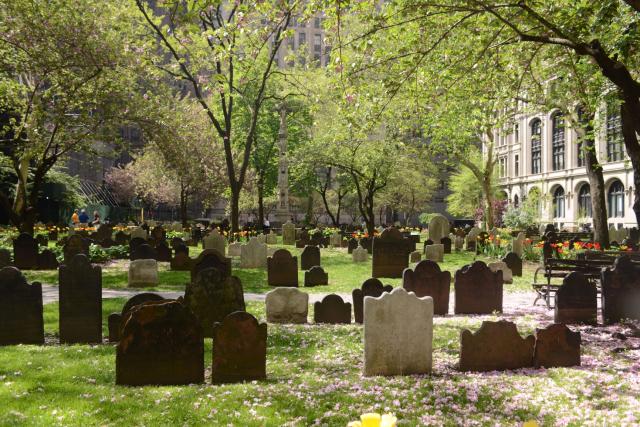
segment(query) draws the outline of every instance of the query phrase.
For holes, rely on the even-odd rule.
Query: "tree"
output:
[[[2,156],[10,163],[15,173],[15,190],[10,194],[0,193],[0,204],[12,223],[22,231],[32,233],[37,216],[37,201],[47,174],[70,153],[76,151],[93,152],[98,141],[113,141],[116,137],[119,126],[126,121],[127,106],[135,96],[136,85],[133,70],[138,66],[131,52],[125,50],[125,42],[130,26],[130,8],[122,0],[113,2],[56,0],[41,2],[12,0],[0,2],[0,140]]]
[[[473,172],[468,168],[462,168],[450,175],[448,186],[451,193],[446,197],[447,205],[447,211],[452,215],[467,218],[473,218],[479,206],[483,205],[483,192],[482,187]],[[471,160],[476,163],[478,168],[482,168],[482,161],[481,154],[477,153]]]
[[[169,0],[154,7],[155,17],[147,7],[144,0],[135,1],[148,27],[152,30],[155,43],[148,51],[157,67],[179,82],[186,83],[216,130],[219,141],[212,140],[211,147],[220,142],[224,150],[230,198],[230,211],[232,231],[238,231],[240,195],[250,163],[258,120],[266,95],[266,85],[276,71],[274,63],[277,52],[285,36],[294,11],[298,6],[297,1],[266,1],[257,3],[244,1],[224,2],[217,0],[205,0],[186,4],[180,0]],[[237,117],[235,107],[238,102],[243,102],[250,113],[249,125],[243,135],[237,138],[238,128],[235,124]],[[155,54],[159,47],[162,53]]]

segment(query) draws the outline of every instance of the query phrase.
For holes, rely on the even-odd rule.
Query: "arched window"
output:
[[[564,169],[565,147],[565,126],[563,114],[557,113],[552,116],[552,170],[560,170]]]
[[[607,108],[606,129],[607,160],[611,162],[616,161],[623,160],[624,153],[623,142],[621,117],[614,105],[609,105]]]
[[[562,187],[558,186],[553,194],[553,212],[554,218],[563,218],[565,214],[565,193]]]
[[[542,172],[542,164],[541,135],[542,131],[541,126],[541,121],[538,119],[534,119],[531,124],[531,174],[537,174]]]
[[[592,217],[592,207],[590,191],[590,184],[584,184],[580,189],[578,194],[579,216],[582,217]]]
[[[515,194],[513,199],[513,203],[516,208],[519,206],[519,198],[517,194]]]
[[[624,217],[624,186],[620,181],[616,181],[611,184],[608,193],[609,213],[608,217],[611,218]]]

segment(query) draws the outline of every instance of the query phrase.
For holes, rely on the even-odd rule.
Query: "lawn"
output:
[[[213,386],[208,384],[177,387],[147,387],[135,388],[115,386],[115,348],[111,344],[63,346],[57,344],[57,303],[45,305],[47,346],[14,346],[0,348],[0,425],[184,425],[297,426],[318,425],[339,426],[367,411],[394,411],[402,425],[516,425],[524,420],[535,419],[546,425],[637,425],[640,412],[638,397],[640,392],[638,339],[613,340],[611,333],[625,331],[622,327],[583,327],[583,367],[567,369],[527,369],[503,373],[466,374],[455,371],[459,348],[459,332],[464,327],[477,328],[482,320],[493,316],[448,317],[435,319],[433,375],[381,378],[362,378],[363,329],[360,325],[337,326],[304,325],[292,326],[269,325],[267,380],[243,384]],[[516,320],[522,334],[549,322],[539,311],[529,313],[518,311]],[[125,299],[111,299],[103,302],[105,334],[107,313],[119,311]],[[248,303],[248,310],[262,320],[265,316],[263,303]],[[206,340],[206,377],[209,382],[212,344]],[[506,312],[505,317],[513,319],[514,312]]]

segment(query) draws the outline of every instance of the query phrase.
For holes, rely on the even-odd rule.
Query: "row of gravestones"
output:
[[[13,265],[21,270],[30,270],[34,269],[49,270],[54,270],[58,268],[59,264],[55,255],[50,249],[44,249],[41,253],[39,250],[39,245],[36,239],[32,236],[26,233],[21,233],[17,238],[13,240]],[[63,247],[63,262],[68,263],[76,254],[83,254],[89,256],[89,249],[91,241],[78,235],[74,235],[67,238]],[[0,256],[0,265],[9,265],[10,255],[5,249]]]
[[[298,287],[298,259],[285,249],[280,249],[275,251],[273,255],[267,258],[267,281],[269,286],[284,287]],[[308,287],[324,285],[328,285],[328,275],[321,266],[321,262],[320,249],[316,246],[307,245],[302,252],[301,257],[300,269],[304,272],[304,286]]]

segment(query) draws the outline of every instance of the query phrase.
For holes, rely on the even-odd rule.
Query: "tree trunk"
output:
[[[486,227],[487,231],[491,230],[494,226],[493,201],[493,196],[492,192],[491,179],[485,175],[482,183],[482,187],[485,199],[486,208],[485,209],[485,217]]]
[[[604,182],[602,168],[598,161],[593,133],[593,129],[589,126],[585,132],[588,136],[583,139],[584,150],[583,150],[586,169],[590,187],[590,191],[592,206],[592,217],[594,229],[594,242],[598,243],[604,248],[609,248],[609,240],[607,220],[607,214],[605,192]]]
[[[633,210],[635,214],[637,224],[640,225],[640,147],[637,136],[637,131],[640,126],[640,115],[640,99],[633,97],[628,97],[623,99],[620,109],[622,129],[626,151],[630,158],[634,174],[634,181]]]
[[[180,217],[183,227],[187,228],[188,224],[187,203],[187,197],[185,188],[181,184],[180,203]]]
[[[257,228],[258,230],[262,230],[264,223],[264,175],[260,173],[257,184],[258,202],[258,215],[257,223],[258,221]]]
[[[313,214],[313,196],[309,194],[307,201],[307,209],[305,217],[305,221],[308,225],[312,224]]]
[[[231,185],[231,199],[230,201],[231,207],[230,211],[231,229],[232,232],[239,232],[239,199],[241,186]]]
[[[331,211],[329,205],[326,193],[327,192],[326,187],[322,187],[322,191],[317,191],[320,195],[324,205],[325,211],[330,218],[335,227],[337,224],[336,218]],[[339,214],[339,205],[340,201],[338,201],[338,216]]]

